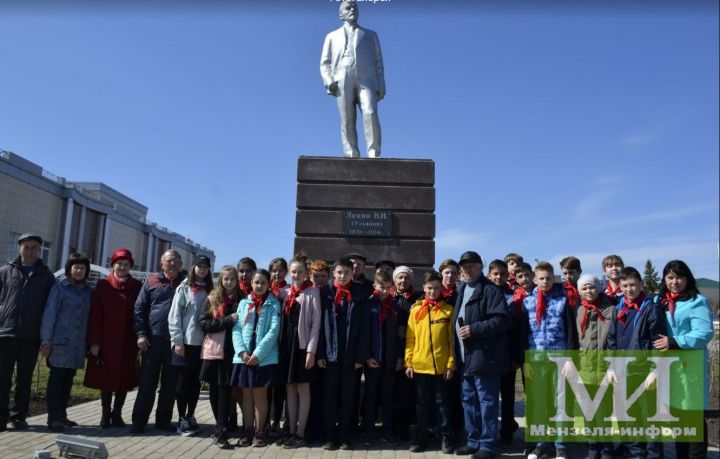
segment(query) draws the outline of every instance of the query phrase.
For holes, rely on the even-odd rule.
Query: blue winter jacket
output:
[[[48,344],[52,346],[51,352],[48,358],[51,365],[61,368],[78,369],[84,368],[87,351],[86,334],[91,302],[92,290],[89,286],[84,284],[79,288],[74,285],[66,278],[51,288],[42,318],[40,330],[40,336],[42,345]]]
[[[624,298],[618,303],[613,312],[613,318],[608,333],[607,341],[609,350],[654,350],[653,341],[658,338],[659,334],[667,335],[665,320],[662,317],[658,307],[653,298],[646,296],[643,300],[639,310],[635,315],[631,324],[625,324],[633,327],[631,342],[628,348],[619,348],[620,338],[618,335],[617,314],[624,309],[625,305]]]
[[[139,337],[145,336],[150,339],[157,338],[169,339],[168,317],[176,289],[184,279],[185,275],[181,273],[171,281],[161,272],[152,275],[144,282],[134,307],[134,330]]]
[[[232,338],[234,350],[233,364],[244,364],[241,357],[242,353],[254,354],[259,359],[259,366],[278,364],[278,341],[280,326],[280,317],[281,311],[280,304],[273,294],[269,294],[262,306],[257,325],[255,349],[250,348],[252,340],[253,329],[256,316],[255,309],[251,307],[252,303],[251,297],[243,298],[238,307],[238,320],[232,328]]]
[[[404,325],[401,321],[402,316],[397,301],[394,300],[392,305],[393,311],[387,314],[384,327],[380,320],[382,307],[380,299],[371,296],[367,302],[367,307],[370,315],[369,320],[369,329],[367,333],[368,341],[368,349],[367,356],[376,360],[382,367],[391,368],[395,368],[397,360],[404,358],[405,340],[400,327]],[[385,332],[383,335],[383,328],[385,328]]]
[[[554,283],[546,300],[546,310],[539,325],[536,321],[536,311],[538,288],[534,288],[533,292],[524,299],[523,304],[527,321],[526,327],[527,331],[527,350],[568,350],[577,349],[578,345],[577,333],[572,312],[568,306],[565,290],[561,283]]]

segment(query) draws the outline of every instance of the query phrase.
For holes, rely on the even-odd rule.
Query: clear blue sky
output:
[[[429,158],[436,160],[437,211],[436,262],[474,248],[488,261],[512,251],[555,262],[570,253],[579,257],[586,272],[600,273],[599,260],[611,252],[640,268],[648,257],[660,268],[671,258],[686,259],[697,276],[718,279],[719,138],[718,12],[716,2],[678,2],[678,7],[647,1],[620,7],[578,2],[479,3],[393,0],[360,6],[360,24],[379,33],[384,56],[388,94],[380,104],[384,157]],[[115,2],[103,10],[83,2],[36,2],[0,1],[0,148],[11,150],[70,180],[104,182],[151,208],[148,217],[215,250],[219,264],[231,263],[248,254],[264,264],[273,256],[292,256],[297,156],[341,154],[335,101],[325,95],[318,68],[324,34],[340,26],[336,2],[324,0],[249,2],[160,2],[146,7],[137,2]]]

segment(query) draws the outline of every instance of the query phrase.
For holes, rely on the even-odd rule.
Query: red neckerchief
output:
[[[429,314],[431,309],[435,311],[440,311],[440,300],[438,299],[434,300],[428,297],[427,293],[422,301],[421,305],[418,309],[415,314],[415,318],[416,322],[421,321],[425,316]]]
[[[193,293],[198,293],[206,290],[206,285],[204,282],[200,282],[196,281],[192,287],[191,290]]]
[[[231,306],[234,302],[232,297],[228,295],[225,295],[223,304],[218,309],[215,313],[214,315],[214,319],[217,320],[224,317],[227,309]]]
[[[397,312],[393,308],[393,297],[388,294],[384,300],[380,299],[380,291],[375,290],[372,295],[375,298],[379,300],[381,306],[380,315],[380,324],[382,325],[386,319],[388,312],[392,312],[394,320],[397,320]]]
[[[252,292],[252,287],[250,282],[247,282],[243,280],[242,279],[239,283],[239,287],[245,296],[245,297],[249,296]]]
[[[522,317],[523,307],[523,301],[527,294],[526,290],[522,286],[518,285],[514,292],[512,298],[511,303],[514,307],[515,313],[517,318]]]
[[[268,292],[266,292],[262,295],[258,297],[253,291],[251,294],[251,302],[248,308],[248,313],[251,309],[255,309],[257,315],[260,315],[262,311],[262,307],[264,303],[268,296]]]
[[[612,297],[616,296],[621,293],[621,289],[619,285],[614,289],[611,286],[610,282],[608,280],[606,284],[605,294],[608,296]]]
[[[394,293],[399,296],[403,296],[406,300],[410,301],[414,293],[413,289],[411,286],[410,288],[406,290],[407,291],[401,293],[396,290]]]
[[[352,282],[348,283],[346,288],[340,284],[336,279],[334,282],[334,286],[336,289],[334,300],[335,310],[336,308],[336,314],[339,313],[341,303],[344,299],[348,305],[349,305],[352,300],[352,296],[349,288]]]
[[[442,285],[440,297],[443,299],[447,299],[452,297],[456,292],[456,286],[457,285],[453,284],[448,288]]]
[[[625,307],[617,314],[617,318],[620,323],[625,324],[627,319],[626,317],[628,313],[631,308],[639,311],[641,305],[645,297],[645,293],[641,293],[636,299],[634,303],[625,296],[623,298],[624,304],[625,302]]]
[[[509,274],[507,283],[508,287],[514,290],[518,287],[519,287],[519,284],[517,283],[516,276],[513,274]]]
[[[285,316],[289,316],[292,306],[296,299],[299,294],[308,287],[312,287],[312,283],[306,280],[300,287],[296,287],[294,284],[292,285],[289,293],[285,299],[283,311]]]
[[[536,298],[537,296],[536,305],[536,316],[535,320],[537,325],[540,325],[545,312],[547,307],[545,295],[549,295],[550,291],[546,292],[542,291],[538,287]]]
[[[562,283],[566,291],[566,296],[569,306],[574,307],[576,306],[579,298],[579,292],[577,287],[573,285],[569,282],[566,281]]]
[[[674,317],[674,313],[676,306],[676,300],[683,296],[683,293],[670,293],[669,291],[665,293],[665,297],[660,301],[661,305],[665,307],[669,310],[671,317]]]
[[[271,285],[270,289],[273,295],[277,298],[279,298],[281,290],[285,287],[287,286],[287,281],[283,280],[279,282],[273,281]]]
[[[597,307],[598,302],[599,304],[600,296],[599,296],[592,302],[590,302],[585,299],[582,299],[582,304],[585,308],[585,312],[581,320],[580,329],[581,327],[581,337],[585,338],[584,337],[588,319],[591,311],[594,312],[600,321],[605,322],[606,320],[599,309]]]

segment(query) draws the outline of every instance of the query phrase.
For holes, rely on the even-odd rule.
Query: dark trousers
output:
[[[236,402],[232,399],[231,386],[220,386],[215,383],[209,383],[209,397],[212,411],[214,415],[216,423],[216,433],[220,434],[224,433],[228,420],[231,408]]]
[[[376,419],[378,395],[382,406],[382,434],[386,436],[392,436],[393,427],[394,393],[394,384],[396,373],[393,368],[379,367],[381,368],[365,368],[365,388],[363,404],[363,422],[365,432],[373,432],[374,426]]]
[[[39,345],[36,341],[11,338],[0,338],[0,424],[6,424],[10,418],[25,420],[28,414],[33,371],[37,362]],[[12,384],[12,376],[17,364],[17,374],[15,382],[14,405],[9,409],[9,397]]]
[[[76,369],[62,368],[52,366],[48,360],[47,364],[50,370],[47,385],[47,390],[46,394],[48,414],[48,426],[49,424],[67,419],[67,414],[66,410],[68,405],[74,377],[76,373]]]
[[[352,365],[339,365],[335,363],[328,363],[324,373],[324,381],[325,395],[324,399],[325,429],[325,436],[328,441],[344,441],[349,440],[353,405],[357,403],[355,399],[356,371]]]
[[[395,384],[395,406],[396,410],[395,423],[395,434],[402,438],[409,436],[409,426],[416,423],[416,391],[414,379],[410,379],[403,375],[396,379]]]
[[[156,426],[167,426],[172,422],[173,407],[175,396],[177,370],[171,363],[171,348],[169,339],[155,338],[150,341],[150,346],[147,351],[143,352],[140,369],[140,380],[132,415],[132,426],[144,427],[147,423],[154,404],[157,387],[160,381],[160,388],[155,418]]]
[[[432,421],[433,417],[439,425],[440,432],[443,438],[450,437],[451,433],[449,422],[449,410],[447,396],[447,383],[442,375],[434,375],[415,373],[413,378],[415,382],[416,394],[417,430],[416,432],[417,440],[422,443],[427,443],[430,431],[435,429]]]
[[[177,375],[176,388],[176,399],[179,417],[183,418],[187,416],[193,415],[198,402],[201,386],[199,375],[202,361],[198,358],[190,361],[186,366],[176,366]],[[185,346],[186,352],[192,347],[190,346]],[[200,352],[199,346],[192,346],[198,348],[197,351],[190,352]]]
[[[311,397],[309,416],[305,434],[305,439],[310,442],[325,439],[324,432],[324,369],[318,367],[316,370],[316,377],[311,383],[310,387]]]
[[[447,383],[448,391],[447,389],[450,423],[450,427],[453,433],[458,438],[464,438],[465,434],[464,412],[462,404],[462,375],[460,371],[456,371],[451,379]]]
[[[509,372],[501,376],[500,383],[500,390],[501,404],[500,409],[501,415],[500,436],[503,438],[510,438],[519,427],[514,418],[515,392],[515,386],[517,369],[514,369]]]
[[[678,442],[675,444],[676,454],[676,458],[701,459],[707,459],[708,441],[708,429],[707,420],[703,418],[704,430],[703,442]]]
[[[269,388],[267,392],[268,406],[271,410],[266,423],[271,426],[275,431],[280,432],[281,430],[281,423],[284,412],[286,393],[286,385],[282,384],[275,384],[274,386]]]

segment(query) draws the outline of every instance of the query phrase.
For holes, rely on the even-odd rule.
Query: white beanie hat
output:
[[[577,285],[579,290],[583,285],[589,284],[593,284],[596,288],[601,289],[601,283],[600,278],[594,275],[590,274],[584,274],[578,279]]]
[[[412,269],[407,266],[403,265],[400,266],[398,266],[393,272],[393,273],[392,277],[394,282],[395,280],[399,274],[404,273],[408,273],[410,282],[412,282],[414,277],[414,273],[413,273]]]

